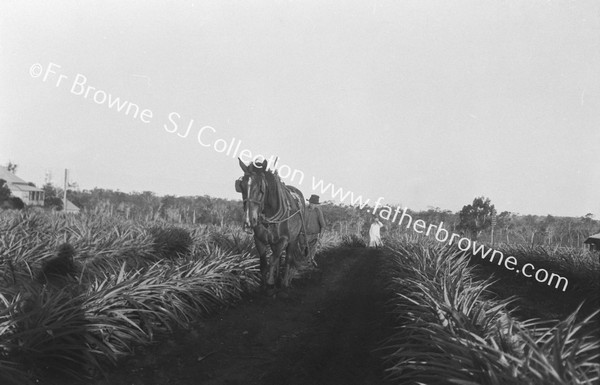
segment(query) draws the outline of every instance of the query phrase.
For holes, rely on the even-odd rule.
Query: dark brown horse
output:
[[[284,288],[288,287],[292,278],[292,264],[297,263],[299,258],[307,255],[306,239],[304,237],[304,221],[303,217],[305,208],[304,197],[299,190],[291,186],[287,186],[282,182],[277,174],[267,170],[267,160],[260,164],[252,163],[247,166],[240,159],[239,163],[245,175],[236,181],[236,191],[242,193],[244,208],[244,229],[248,232],[253,231],[256,248],[260,257],[260,265],[263,286],[272,291],[279,276],[279,267],[282,255],[285,250],[286,255],[285,272],[282,284]],[[272,252],[270,261],[266,260],[269,245]]]

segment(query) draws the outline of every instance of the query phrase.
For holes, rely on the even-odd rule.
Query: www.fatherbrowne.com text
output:
[[[502,251],[496,250],[455,233],[451,233],[443,227],[443,221],[437,225],[431,224],[428,225],[424,220],[418,219],[413,222],[413,218],[408,213],[408,208],[400,209],[400,207],[393,208],[389,206],[380,204],[383,199],[380,197],[375,203],[373,213],[386,220],[394,222],[401,226],[405,224],[407,229],[411,228],[417,233],[427,236],[433,236],[438,242],[447,243],[450,245],[454,244],[462,251],[466,252],[471,251],[474,257],[479,257],[483,260],[487,259],[491,263],[497,262],[497,265],[528,278],[533,278],[540,283],[544,283],[557,289],[562,288],[562,292],[566,291],[568,284],[568,279],[555,273],[550,273],[544,269],[536,269],[533,264],[527,263],[520,268],[517,259],[513,256],[505,256]]]

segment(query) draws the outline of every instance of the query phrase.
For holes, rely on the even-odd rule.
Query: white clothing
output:
[[[379,247],[383,246],[383,245],[380,234],[380,228],[384,226],[381,222],[377,221],[371,224],[369,232],[370,241],[369,243],[369,247]]]

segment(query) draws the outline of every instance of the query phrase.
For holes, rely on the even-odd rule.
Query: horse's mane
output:
[[[278,194],[280,189],[286,188],[285,187],[285,186],[278,175],[274,174],[272,171],[268,170],[266,172],[265,170],[265,175],[267,182],[267,187],[269,195],[276,197]]]
[[[263,174],[265,178],[267,187],[266,193],[270,200],[269,205],[276,213],[279,209],[281,204],[285,206],[283,207],[289,208],[285,201],[285,196],[287,196],[289,200],[293,201],[288,188],[277,173],[261,167],[257,167],[253,164],[251,164],[251,171],[259,174]]]
[[[272,171],[267,169],[263,169],[262,167],[257,167],[252,163],[250,167],[251,171],[258,174],[262,173],[266,179],[269,191],[271,193],[277,194],[277,189],[285,186],[285,184],[277,174]]]

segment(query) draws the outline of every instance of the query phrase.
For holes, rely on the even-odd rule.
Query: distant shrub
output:
[[[0,203],[0,208],[5,209],[11,209],[20,210],[24,209],[25,205],[23,201],[20,198],[16,197],[9,197],[9,198],[5,200]]]
[[[155,227],[148,229],[153,238],[153,248],[156,255],[162,258],[173,258],[190,252],[193,242],[192,238],[187,230],[181,228],[171,227],[168,228]]]
[[[65,284],[67,279],[75,274],[76,269],[73,258],[76,253],[72,245],[65,243],[60,245],[54,255],[44,260],[42,265],[42,269],[38,275],[37,280],[43,283]]]
[[[44,207],[59,211],[63,209],[63,201],[61,198],[57,197],[46,197],[44,201]]]
[[[363,238],[355,234],[344,234],[342,237],[341,246],[344,247],[366,247],[366,243]]]

